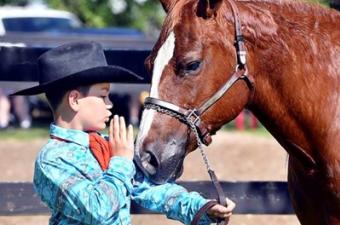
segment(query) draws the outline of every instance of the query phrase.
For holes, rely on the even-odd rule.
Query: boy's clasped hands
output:
[[[118,117],[116,114],[110,122],[109,131],[109,141],[111,145],[112,149],[111,156],[119,156],[127,158],[133,161],[134,153],[134,141],[133,128],[130,124],[127,129],[126,126],[125,121],[123,117]],[[227,207],[218,204],[212,207],[207,211],[208,215],[214,218],[218,218],[227,219],[232,215],[232,211],[235,207],[235,203],[226,197]]]

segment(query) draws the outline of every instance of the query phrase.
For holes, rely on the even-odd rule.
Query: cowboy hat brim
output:
[[[131,71],[122,67],[109,65],[110,66],[104,66],[96,67],[76,73],[70,75],[63,78],[45,83],[16,92],[10,95],[34,95],[44,93],[48,91],[56,90],[61,89],[68,89],[84,85],[89,85],[97,83],[107,82],[112,83],[139,83],[144,79]]]

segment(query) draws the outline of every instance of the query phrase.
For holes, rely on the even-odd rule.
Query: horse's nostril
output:
[[[148,153],[143,154],[141,158],[141,161],[144,162],[149,162],[151,158],[151,154],[147,152]]]
[[[142,156],[141,158],[142,164],[145,170],[151,175],[157,174],[155,173],[157,172],[156,169],[157,169],[159,164],[157,159],[155,155],[151,152],[145,152]]]
[[[154,154],[150,153],[151,159],[150,157],[149,163],[155,167],[156,168],[158,168],[159,163],[157,158]]]

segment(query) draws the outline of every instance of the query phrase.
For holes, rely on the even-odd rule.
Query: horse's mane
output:
[[[279,27],[283,28],[282,26],[283,22],[287,28],[285,29],[290,29],[286,34],[293,31],[301,37],[308,37],[311,33],[315,33],[320,36],[329,35],[333,32],[340,29],[339,20],[340,22],[340,13],[334,10],[330,10],[317,4],[309,3],[299,0],[237,0],[239,6],[244,8],[242,9],[248,13],[241,19],[243,24],[251,24],[250,32],[253,32],[254,38],[259,38],[272,39],[274,34],[276,36]],[[224,15],[230,10],[225,3],[226,7],[222,10]],[[229,12],[229,19],[232,23],[233,17]],[[281,37],[283,43],[285,39],[291,37]]]
[[[263,24],[258,24],[259,29],[255,29],[261,32],[262,28],[265,36],[266,26],[262,26],[267,24],[267,28],[273,29],[278,26],[275,21],[274,17],[285,18],[290,24],[295,24],[298,28],[300,24],[302,28],[307,34],[309,33],[308,29],[314,29],[314,27],[324,23],[330,23],[334,25],[333,29],[340,29],[338,21],[340,21],[340,14],[335,10],[330,10],[325,7],[320,7],[320,5],[316,3],[309,3],[303,0],[235,0],[250,12],[248,18],[242,18],[247,20],[246,21],[242,20],[243,23],[252,23],[256,20]],[[183,13],[182,9],[186,4],[198,2],[198,0],[178,0],[172,12],[171,11],[173,21],[180,18],[181,13]],[[221,23],[225,18],[229,18],[230,22],[234,20],[227,5],[229,4],[224,4],[225,6],[222,14],[226,15],[229,10],[229,16],[221,17]],[[268,30],[269,34],[273,32]]]
[[[330,14],[330,12],[327,8],[317,3],[312,3],[301,0],[236,0],[237,2],[248,3],[260,6],[265,4],[266,5],[272,5],[276,6],[280,8],[283,8],[291,12],[299,13],[301,14],[302,13],[308,16],[309,15],[315,15],[331,17],[337,17],[339,20],[339,13],[335,13],[337,11],[333,10],[335,12]]]
[[[247,44],[268,47],[270,43],[277,43],[273,47],[279,52],[284,48],[289,52],[292,45],[298,49],[303,47],[295,44],[296,41],[305,45],[305,48],[312,49],[307,46],[315,46],[313,55],[318,51],[318,46],[325,46],[326,42],[323,40],[332,40],[327,42],[329,46],[333,45],[337,46],[340,41],[339,37],[340,25],[337,21],[340,21],[340,13],[335,10],[330,10],[325,7],[321,7],[317,4],[309,3],[302,0],[236,0],[238,6],[241,13],[240,19],[242,24],[246,25],[249,40]],[[181,23],[181,17],[186,17],[189,10],[183,10],[184,6],[193,7],[199,0],[178,0],[172,9],[170,17],[172,22],[164,26],[169,28],[178,22]],[[221,15],[216,17],[218,24],[234,24],[234,18],[231,12],[229,4],[225,1],[218,13]],[[212,35],[212,38],[219,38],[225,34],[221,33],[223,35]]]

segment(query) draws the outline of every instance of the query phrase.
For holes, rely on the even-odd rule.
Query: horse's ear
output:
[[[161,4],[162,4],[163,8],[167,14],[168,10],[169,11],[172,6],[173,5],[175,4],[177,0],[160,0]]]
[[[198,16],[200,16],[204,18],[209,18],[215,15],[219,8],[221,7],[223,0],[198,0],[197,12]]]

